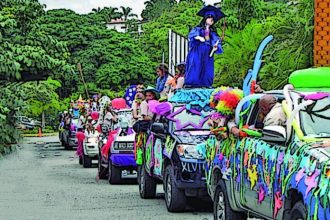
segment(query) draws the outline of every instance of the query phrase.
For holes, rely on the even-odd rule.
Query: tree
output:
[[[99,6],[98,8],[94,8],[91,10],[95,13],[101,13],[102,11],[102,10]]]
[[[68,51],[66,44],[43,32],[37,30],[39,17],[45,14],[43,5],[39,4],[37,0],[5,0],[0,3],[0,91],[0,130],[1,134],[0,141],[0,154],[5,147],[17,140],[19,133],[15,128],[15,115],[19,109],[23,108],[25,104],[22,100],[25,94],[20,89],[19,84],[25,82],[45,79],[51,75],[70,75],[71,71],[71,66],[67,63]]]
[[[137,15],[133,13],[132,12],[132,8],[129,7],[125,7],[121,6],[122,12],[121,12],[123,20],[127,21],[129,17],[130,18],[137,18]]]
[[[132,8],[128,7],[125,7],[121,6],[122,11],[121,14],[122,18],[125,22],[125,29],[127,32],[128,26],[128,18],[137,18],[137,15],[133,13],[132,12]]]
[[[106,20],[109,24],[112,20],[121,18],[121,14],[118,10],[118,8],[114,7],[116,8],[111,7],[107,8],[108,7],[104,8],[104,12],[106,15]]]
[[[153,20],[159,17],[160,16],[164,13],[168,12],[175,4],[176,6],[176,1],[174,0],[150,0],[145,2],[144,1],[145,7],[146,8],[142,11],[141,16],[143,19],[144,20]]]

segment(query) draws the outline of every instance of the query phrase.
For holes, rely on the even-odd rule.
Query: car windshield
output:
[[[208,117],[207,116],[211,114],[214,111],[203,111],[205,110],[200,111],[193,109],[187,110],[185,106],[177,106],[173,108],[173,112],[168,119],[173,122],[172,123],[172,130],[174,131],[187,130],[210,130],[210,127],[207,122],[208,121]]]
[[[133,126],[131,125],[132,121],[132,110],[130,109],[128,110],[122,110],[117,112],[119,121],[119,123],[127,123],[129,127]]]
[[[330,100],[329,98],[325,98],[314,102],[314,103],[308,106],[303,110],[300,111],[301,123],[302,128],[304,133],[306,136],[319,137],[325,137],[330,138]]]

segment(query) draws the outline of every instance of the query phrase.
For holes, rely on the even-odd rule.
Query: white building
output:
[[[113,29],[119,32],[124,33],[127,31],[126,28],[126,21],[122,19],[115,19],[110,22],[106,24],[107,28],[109,29]],[[140,35],[143,31],[142,30],[142,23],[143,23],[142,21],[138,21],[138,32]]]
[[[126,31],[126,25],[125,27],[126,21],[121,19],[116,19],[114,20],[110,20],[112,21],[106,24],[106,25],[108,29],[113,29],[119,32],[125,33]]]

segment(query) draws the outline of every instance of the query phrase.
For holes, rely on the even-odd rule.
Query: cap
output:
[[[211,5],[206,5],[208,6],[205,6],[196,14],[202,17],[206,17],[211,16],[213,17],[214,21],[215,22],[219,21],[221,18],[225,17],[224,13],[220,10],[221,9]]]
[[[144,93],[149,92],[151,92],[155,94],[157,100],[158,99],[160,98],[160,94],[159,93],[154,87],[150,86],[148,86],[144,91]]]

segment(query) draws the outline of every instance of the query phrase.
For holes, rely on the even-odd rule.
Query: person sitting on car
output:
[[[132,104],[132,117],[133,121],[132,122],[133,124],[140,119],[142,119],[141,112],[141,104],[145,97],[144,96],[143,91],[144,93],[144,88],[143,84],[138,84],[136,88],[136,93],[135,98]]]
[[[284,126],[286,125],[286,116],[283,110],[282,105],[281,103],[277,102],[276,97],[272,95],[265,95],[260,99],[259,103],[259,107],[261,115],[263,119],[263,127],[267,126],[271,126],[275,125]]]
[[[257,129],[261,129],[266,126],[285,126],[286,124],[286,116],[283,110],[282,105],[283,104],[279,103],[274,95],[267,94],[267,95],[262,96],[260,100],[259,101],[259,105],[260,113],[257,120],[255,128]],[[228,127],[231,132],[236,136],[239,136],[240,130],[233,121],[232,123],[228,123]]]
[[[144,90],[145,98],[145,99],[141,104],[141,113],[142,119],[148,121],[152,120],[152,119],[154,115],[150,110],[148,104],[151,100],[158,100],[160,95],[156,89],[150,86],[148,86],[147,89]]]
[[[112,125],[118,121],[117,114],[116,115],[112,109],[111,105],[110,105],[106,107],[106,112],[104,116],[103,123],[104,124],[109,126],[110,129]]]
[[[87,125],[85,133],[85,136],[88,142],[88,138],[96,138],[100,135],[99,134],[97,130],[95,130],[94,126],[91,125]]]
[[[149,104],[154,100],[158,100],[160,96],[160,95],[156,89],[150,86],[148,86],[147,89],[144,90],[145,100],[143,100],[140,106],[141,111],[140,115],[142,116],[137,119],[139,120],[135,122],[133,126],[133,130],[137,133],[144,132],[146,132],[150,125],[150,121],[153,119],[154,115],[151,111],[149,107]]]

